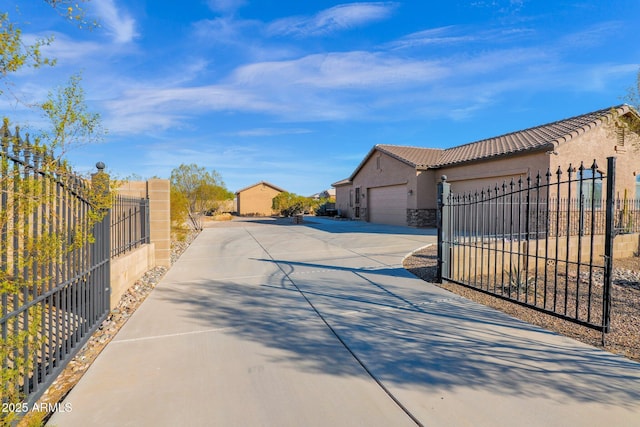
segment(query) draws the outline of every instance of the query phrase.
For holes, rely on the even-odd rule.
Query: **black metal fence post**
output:
[[[149,211],[149,200],[147,196],[144,200],[141,206],[142,207],[141,212],[141,221],[142,235],[144,239],[142,243],[146,244],[150,244],[150,231],[149,216],[150,218]]]
[[[437,282],[442,283],[444,274],[449,278],[450,272],[450,226],[450,212],[448,202],[450,194],[450,184],[446,182],[447,177],[443,175],[440,182],[437,186],[437,201],[438,205],[437,214],[438,240],[438,249]]]
[[[610,328],[611,296],[613,265],[613,242],[615,235],[615,230],[614,226],[615,222],[615,201],[614,197],[615,193],[615,173],[616,157],[607,157],[607,183],[606,206],[605,240],[604,255],[604,261],[605,265],[604,272],[603,318],[603,328],[602,343],[604,346],[605,334],[609,332]]]
[[[110,295],[111,291],[110,276],[111,242],[111,210],[107,208],[101,221],[95,224],[92,231],[96,242],[93,246],[94,259],[92,259],[92,265],[97,268],[97,273],[92,284],[97,292],[98,298],[98,307],[106,313],[110,310]],[[96,163],[97,173],[92,175],[92,183],[95,188],[94,191],[102,191],[104,196],[108,197],[110,190],[110,176],[104,171],[105,167],[103,162]]]

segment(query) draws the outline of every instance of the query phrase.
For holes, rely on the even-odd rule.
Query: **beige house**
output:
[[[447,149],[437,149],[376,144],[348,178],[333,184],[336,189],[336,208],[341,216],[377,223],[414,226],[436,226],[436,199],[437,183],[445,174],[453,192],[473,191],[507,181],[531,175],[534,180],[539,170],[543,175],[549,170],[555,173],[559,169],[578,168],[582,161],[587,169],[596,161],[599,171],[605,172],[608,157],[615,156],[617,160],[616,189],[621,198],[626,191],[627,198],[640,198],[640,136],[624,126],[629,120],[638,121],[640,117],[634,109],[627,105],[620,105],[571,118]]]
[[[263,216],[270,216],[278,213],[272,209],[272,199],[279,194],[287,191],[267,182],[262,181],[255,184],[237,191],[236,196],[237,213],[240,215]]]

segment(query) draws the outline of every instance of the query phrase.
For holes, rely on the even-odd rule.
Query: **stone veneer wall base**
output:
[[[407,225],[413,227],[437,227],[437,209],[407,209]]]

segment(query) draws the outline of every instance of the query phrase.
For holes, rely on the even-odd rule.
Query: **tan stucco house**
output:
[[[278,213],[272,209],[272,199],[279,194],[287,191],[265,181],[262,181],[242,189],[236,192],[236,199],[237,213],[240,215],[263,216],[270,216]]]
[[[624,121],[639,120],[638,113],[629,105],[620,105],[559,121],[447,149],[440,149],[387,145],[375,145],[348,178],[332,184],[336,189],[336,208],[341,216],[377,223],[422,227],[436,225],[437,183],[444,174],[453,192],[465,192],[488,187],[507,180],[537,176],[538,172],[555,171],[559,168],[578,167],[582,161],[588,169],[595,159],[600,170],[604,171],[607,163],[606,158],[612,156],[617,158],[616,188],[618,193],[626,192],[630,198],[640,198],[640,137],[624,126]]]

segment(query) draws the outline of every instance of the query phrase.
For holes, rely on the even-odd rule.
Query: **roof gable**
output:
[[[240,193],[260,185],[264,185],[269,187],[277,191],[281,192],[285,192],[287,191],[283,189],[265,181],[261,181],[259,182],[254,184],[236,191],[236,195]]]
[[[377,144],[372,148],[352,174],[346,179],[334,184],[342,185],[353,180],[353,179],[369,160],[373,156],[376,151],[383,153],[397,160],[414,168],[431,164],[438,158],[443,151],[442,149],[438,149],[417,147]]]

